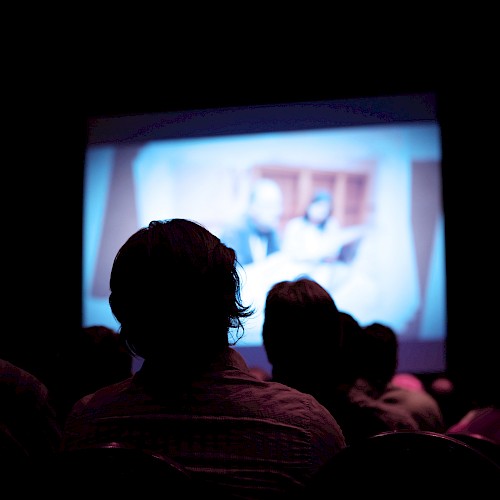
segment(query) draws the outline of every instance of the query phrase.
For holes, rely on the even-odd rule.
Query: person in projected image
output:
[[[163,453],[184,466],[193,476],[221,489],[221,497],[253,499],[289,498],[297,489],[302,490],[309,478],[346,445],[342,431],[334,417],[313,396],[276,382],[263,380],[251,373],[243,358],[233,347],[244,333],[244,322],[253,312],[241,299],[236,253],[202,225],[186,219],[154,220],[130,236],[116,254],[111,271],[109,305],[120,325],[120,333],[132,354],[144,359],[142,366],[132,377],[101,389],[76,403],[66,420],[62,438],[61,450],[71,450],[111,441],[115,441]]]
[[[303,215],[288,220],[280,240],[278,229],[283,209],[283,197],[278,186],[273,187],[273,181],[266,179],[255,185],[258,189],[251,198],[251,211],[254,222],[258,217],[265,222],[267,228],[273,227],[272,234],[276,245],[259,259],[247,259],[248,235],[249,229],[233,231],[222,236],[223,240],[239,249],[238,253],[240,263],[244,265],[243,277],[244,281],[243,296],[245,302],[250,303],[255,307],[256,313],[248,322],[247,334],[244,340],[249,343],[260,344],[263,316],[263,311],[266,293],[274,283],[284,280],[292,280],[299,276],[308,276],[317,281],[331,292],[343,286],[350,276],[351,270],[351,262],[355,255],[357,245],[363,233],[359,225],[344,229],[333,214],[333,198],[330,192],[322,190],[315,191]]]
[[[262,261],[272,254],[280,250],[281,244],[279,232],[279,225],[283,210],[283,194],[279,185],[276,181],[268,178],[261,178],[256,180],[252,187],[246,211],[240,218],[223,229],[221,239],[224,243],[236,251],[238,262],[243,266]]]
[[[298,274],[308,274],[333,292],[348,277],[349,263],[353,257],[357,244],[362,234],[358,227],[347,229],[342,227],[338,219],[334,214],[334,202],[332,194],[325,190],[320,190],[314,193],[303,215],[290,219],[286,225],[284,231],[282,245],[282,250],[291,263],[296,265]]]

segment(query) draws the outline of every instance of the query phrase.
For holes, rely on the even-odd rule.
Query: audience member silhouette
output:
[[[460,390],[465,393],[465,399],[469,401],[469,405],[462,415],[453,422],[447,429],[447,433],[452,434],[458,434],[473,435],[493,441],[500,447],[500,411],[499,364],[491,360],[490,364],[485,362],[483,366],[475,366],[473,370],[469,373],[466,381],[461,380],[459,383]]]
[[[62,424],[74,404],[83,397],[101,388],[123,380],[132,376],[132,357],[119,333],[112,329],[103,325],[96,325],[83,327],[74,334],[66,337],[59,350],[51,384],[52,391],[59,419]]]
[[[342,342],[342,330],[339,312],[331,295],[317,282],[307,277],[301,277],[295,280],[279,282],[272,286],[266,297],[263,330],[263,341],[268,360],[272,367],[272,379],[314,395],[321,400],[328,399],[332,391],[332,382],[337,380]]]
[[[263,329],[263,341],[269,362],[272,366],[272,379],[311,394],[330,411],[340,425],[348,444],[379,432],[396,429],[416,429],[417,425],[407,412],[373,401],[369,404],[348,401],[348,391],[356,377],[344,350],[344,330],[349,328],[342,325],[346,320],[337,308],[332,296],[317,282],[307,277],[301,277],[295,280],[276,283],[267,293]],[[351,327],[353,331],[357,331],[356,321]]]
[[[441,410],[446,428],[457,422],[471,407],[470,402],[465,394],[457,388],[452,378],[446,372],[433,377],[425,385],[426,389],[434,398],[437,402]]]
[[[2,456],[2,460],[15,457],[33,459],[42,459],[58,450],[61,438],[61,430],[51,396],[45,384],[32,374],[8,361],[0,358],[0,433]]]
[[[310,395],[276,382],[259,380],[251,374],[241,355],[232,347],[244,333],[244,321],[254,312],[241,301],[239,276],[235,251],[198,223],[183,218],[152,222],[132,235],[117,252],[111,271],[109,304],[121,326],[119,331],[132,353],[144,359],[142,366],[131,378],[99,390],[76,403],[66,421],[61,450],[69,450],[110,441],[124,442],[163,453],[179,463],[198,478],[220,486],[224,491],[240,498],[276,498],[301,488],[323,463],[346,446],[341,429],[331,414]]]
[[[486,330],[482,332],[478,331],[479,338],[474,337],[474,342],[467,351],[469,363],[458,371],[452,368],[448,375],[453,382],[452,391],[448,396],[452,396],[451,402],[455,403],[458,399],[462,404],[462,413],[456,412],[458,405],[453,404],[455,418],[448,426],[446,433],[475,447],[491,458],[500,466],[500,392],[499,388],[500,374],[500,365],[498,361],[498,352],[491,343],[491,338],[480,339],[482,333],[491,336],[491,330]],[[489,348],[485,350],[478,347],[481,339]]]
[[[393,379],[397,372],[399,347],[396,333],[387,325],[378,322],[374,322],[362,328],[358,345],[355,351],[358,378],[348,393],[351,400],[362,402],[373,399],[388,406],[397,407],[408,411],[416,422],[419,430],[439,432],[444,432],[445,426],[441,410],[436,400],[425,390],[413,390],[403,386],[394,384]]]

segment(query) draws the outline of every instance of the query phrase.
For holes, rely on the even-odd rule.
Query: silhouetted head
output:
[[[263,328],[263,340],[268,359],[272,366],[274,379],[310,393],[314,392],[306,386],[310,383],[317,384],[320,378],[329,378],[331,382],[334,373],[337,369],[342,333],[339,312],[331,295],[316,281],[306,278],[300,278],[293,281],[282,281],[271,287],[266,298]],[[311,378],[310,382],[305,380]]]
[[[124,344],[120,334],[116,331],[104,325],[83,326],[73,334],[66,337],[58,354],[57,368],[54,372],[54,379],[51,384],[51,389],[55,395],[55,403],[60,416],[64,419],[75,403],[82,397],[108,385],[124,380],[132,375],[132,356]]]
[[[133,234],[119,250],[114,260],[111,273],[109,302],[114,315],[121,325],[120,332],[130,350],[142,358],[168,364],[184,363],[187,359],[194,363],[208,363],[228,346],[228,331],[232,326],[238,331],[243,328],[242,319],[252,314],[249,308],[242,305],[235,252],[200,224],[184,219],[171,219],[162,221],[153,221]]]
[[[342,354],[340,364],[340,370],[342,382],[349,385],[355,382],[359,375],[358,368],[359,361],[358,356],[359,343],[363,334],[363,328],[355,317],[351,314],[344,311],[339,312],[343,332],[342,341]]]
[[[360,370],[359,375],[372,383],[374,386],[382,388],[391,381],[396,372],[398,364],[398,339],[394,330],[387,325],[375,322],[368,325],[363,328],[363,333],[358,353],[359,364]]]

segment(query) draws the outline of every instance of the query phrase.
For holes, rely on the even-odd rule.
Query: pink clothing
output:
[[[132,378],[102,389],[80,400],[69,415],[63,435],[63,448],[70,449],[114,440],[128,443],[163,452],[203,479],[223,483],[228,490],[244,498],[273,498],[294,485],[301,486],[327,461],[346,444],[340,427],[330,413],[311,396],[276,382],[262,381],[251,375],[241,355],[230,347],[217,365],[181,390],[177,389],[180,383],[171,379],[157,380],[161,375],[157,370],[154,374],[146,362]]]
[[[486,407],[471,410],[458,422],[450,427],[447,431],[448,434],[453,433],[463,433],[477,435],[481,437],[485,437],[495,442],[500,446],[500,408]]]
[[[398,387],[419,392],[420,391],[424,391],[425,389],[423,384],[418,377],[410,373],[398,373],[393,376],[391,383]]]

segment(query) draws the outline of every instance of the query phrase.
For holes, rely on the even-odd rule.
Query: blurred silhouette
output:
[[[471,409],[457,422],[447,429],[447,433],[456,434],[465,434],[483,437],[494,442],[500,447],[500,408],[492,406],[486,406]]]
[[[116,254],[110,277],[110,306],[120,325],[120,334],[133,354],[145,359],[142,366],[131,378],[96,391],[80,400],[67,418],[63,434],[62,451],[72,450],[113,441],[162,453],[178,463],[200,480],[218,484],[229,494],[237,494],[242,498],[277,498],[300,488],[319,467],[346,445],[339,426],[329,412],[310,395],[278,383],[259,380],[251,374],[241,355],[232,347],[244,333],[244,321],[253,311],[241,302],[236,253],[201,225],[185,219],[172,219],[163,221],[153,221],[130,236]],[[231,328],[237,333],[229,338]]]
[[[283,209],[283,195],[279,184],[269,178],[260,178],[255,181],[250,194],[247,211],[241,218],[226,227],[222,232],[221,241],[236,251],[237,259],[241,265],[246,265],[264,260],[268,256],[278,251],[281,245],[279,230],[279,225]]]
[[[294,259],[313,263],[328,262],[335,262],[339,260],[347,262],[353,258],[354,247],[351,245],[361,237],[359,230],[354,234],[343,228],[334,213],[333,196],[327,191],[317,191],[311,199],[303,215],[289,220],[285,227],[283,235],[283,251],[288,253]],[[349,252],[345,246],[349,243]]]
[[[73,404],[81,398],[105,386],[124,380],[132,375],[132,357],[119,333],[111,328],[101,325],[96,325],[81,328],[72,335],[68,335],[60,344],[51,382],[51,387],[55,402],[57,412],[62,425]]]
[[[357,247],[362,236],[362,231],[357,227],[343,228],[334,213],[334,201],[331,193],[324,190],[318,190],[312,197],[303,215],[290,219],[285,226],[283,233],[282,250],[285,255],[301,269],[300,273],[308,275],[332,293],[338,287],[349,277],[349,265],[356,253]]]
[[[56,414],[51,397],[46,386],[32,374],[6,360],[0,359],[0,422],[5,433],[4,436],[9,437],[12,443],[17,443],[20,452],[24,455],[30,457],[37,457],[47,455],[58,449],[60,438],[60,428],[56,418]]]
[[[375,400],[386,405],[399,408],[408,411],[417,424],[419,430],[441,432],[445,430],[443,415],[436,400],[425,390],[416,390],[394,384],[393,380],[396,374],[398,363],[398,338],[393,329],[386,325],[376,322],[362,328],[358,344],[355,350],[355,361],[357,368],[357,379],[349,391],[349,399],[360,402]]]
[[[40,380],[30,373],[6,360],[0,359],[0,476],[3,488],[20,493],[35,487],[38,479],[39,464],[53,455],[59,448],[61,436],[61,431],[48,389]]]
[[[333,199],[330,193],[325,191],[318,191],[311,199],[303,215],[289,220],[284,229],[283,242],[283,251],[289,254],[293,259],[316,263],[325,262],[333,262],[337,260],[343,243],[341,226],[338,220],[333,214]]]
[[[451,377],[446,374],[440,374],[429,382],[426,387],[428,391],[438,403],[441,410],[446,428],[457,422],[471,407],[471,403],[468,399],[467,395],[457,388]]]
[[[412,373],[403,372],[397,373],[392,377],[391,382],[394,386],[399,387],[413,391],[422,391],[426,390],[423,383],[418,376]]]
[[[318,282],[302,276],[296,280],[276,283],[269,291],[267,295],[262,335],[267,357],[272,367],[272,379],[311,394],[330,411],[340,425],[348,444],[357,439],[383,431],[397,428],[416,429],[417,425],[407,412],[375,401],[370,404],[353,402],[348,399],[348,391],[356,379],[355,366],[347,355],[348,349],[344,345],[344,336],[349,327],[343,325],[348,317],[340,313],[331,295]],[[356,333],[360,327],[351,316],[353,322],[350,327]],[[350,344],[351,336],[346,335]]]
[[[447,429],[447,433],[466,435],[473,435],[491,440],[500,446],[500,390],[499,386],[500,376],[500,365],[497,358],[499,353],[492,344],[488,344],[489,348],[479,360],[475,360],[471,354],[471,364],[456,378],[454,386],[456,391],[467,401],[468,405],[460,417],[449,425]],[[472,352],[475,346],[470,346]]]

